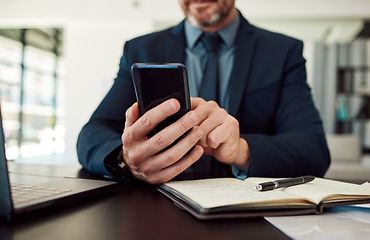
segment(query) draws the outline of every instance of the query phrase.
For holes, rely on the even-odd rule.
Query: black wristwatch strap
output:
[[[123,155],[122,146],[120,146],[113,151],[108,155],[104,161],[104,164],[107,170],[116,181],[122,183],[126,183],[130,181],[133,177],[131,172],[126,165],[123,160]]]

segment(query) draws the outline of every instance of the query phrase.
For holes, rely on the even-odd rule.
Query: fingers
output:
[[[234,139],[239,138],[239,134],[237,134],[239,129],[239,124],[238,122],[235,118],[231,117],[227,117],[222,124],[217,126],[213,131],[208,134],[207,139],[207,145],[212,148],[218,148],[220,144],[226,142],[230,139]]]
[[[205,134],[200,141],[200,145],[207,147],[209,146],[213,148],[217,147],[221,142],[216,141],[219,139],[226,139],[220,135],[228,134],[229,130],[226,125],[220,129],[219,127],[225,124],[230,116],[225,109],[219,107],[217,103],[213,101],[203,102],[200,100],[195,99],[194,102],[199,103],[194,110],[199,117],[201,122],[199,126]],[[227,132],[219,132],[221,129]]]
[[[167,182],[181,173],[188,168],[194,163],[201,157],[203,153],[203,149],[201,146],[197,145],[192,151],[175,164],[163,170],[161,177],[157,179],[155,177],[153,180],[158,183],[162,183]]]
[[[199,98],[192,98],[192,106],[193,110],[199,118],[200,120],[199,128],[201,128],[203,132],[203,136],[198,143],[200,145],[204,148],[206,154],[213,156],[218,160],[225,163],[234,162],[238,157],[238,153],[240,153],[240,135],[239,122],[232,116],[227,113],[227,111],[219,107],[217,103],[213,101],[205,101]]]
[[[189,112],[182,117],[177,121],[155,135],[141,145],[143,155],[142,157],[143,159],[149,156],[153,155],[157,153],[171,144],[176,140],[199,122],[198,118],[194,112]],[[199,139],[191,145],[194,146]]]
[[[219,107],[217,103],[212,101],[207,102],[200,98],[191,98],[192,110],[183,116],[177,121],[163,129],[152,137],[148,139],[147,135],[156,125],[175,113],[180,109],[179,101],[172,99],[164,102],[146,113],[140,118],[139,109],[137,103],[127,110],[125,128],[122,138],[124,158],[126,163],[133,174],[137,178],[153,184],[163,183],[173,178],[185,170],[201,157],[204,152],[215,157],[220,161],[230,164],[235,163],[237,159],[242,159],[246,158],[245,156],[239,157],[240,154],[248,151],[240,151],[241,147],[240,141],[239,126],[238,121],[223,109]],[[186,136],[182,138],[170,148],[162,151],[173,142],[189,130]]]
[[[134,104],[126,113],[126,119],[125,128],[122,137],[124,161],[136,178],[152,183],[158,183],[170,180],[183,171],[200,158],[204,151],[201,146],[195,146],[202,136],[203,132],[200,128],[194,126],[200,123],[198,116],[192,111],[188,112],[177,121],[159,132],[149,139],[147,135],[157,124],[178,111],[181,106],[177,100],[173,99],[167,101],[148,111],[147,113],[140,117],[138,104]],[[188,134],[182,138],[173,146],[169,150],[161,151],[178,139],[184,132]],[[193,146],[195,148],[190,151]]]
[[[154,156],[154,157],[144,163],[138,168],[136,170],[137,177],[153,184],[162,183],[167,181],[173,178],[182,172],[190,166],[202,156],[203,152],[203,148],[200,146],[195,146],[193,150],[190,150],[202,136],[202,131],[198,128],[194,128],[182,139],[175,145],[171,148]]]
[[[146,136],[158,123],[162,121],[169,116],[175,113],[179,110],[180,106],[179,102],[173,98],[162,103],[161,104],[145,113],[141,118],[140,116],[139,107],[137,103],[133,104],[126,112],[126,119],[124,132],[122,136],[122,141],[124,146],[128,145],[132,142],[138,141],[141,139],[146,138]]]
[[[196,145],[196,144],[202,136],[203,132],[200,128],[196,127],[190,131],[186,136],[179,141],[179,142],[169,149],[155,156],[150,164],[148,164],[148,167],[154,171],[158,171],[172,165],[184,156],[185,156],[188,151],[194,146]]]
[[[145,181],[152,184],[159,184],[167,182],[175,177],[186,169],[188,168],[201,157],[203,153],[203,148],[200,146],[198,144],[195,148],[184,157],[180,160],[178,161],[174,164],[166,168],[159,172],[147,176],[141,172],[136,176],[137,178]]]
[[[126,117],[125,128],[132,126],[134,123],[135,122],[139,119],[140,115],[138,104],[136,101],[126,112]]]
[[[135,122],[134,122],[132,126],[135,130],[131,135],[132,140],[137,140],[143,138],[143,136],[147,135],[157,124],[163,121],[163,120],[177,112],[180,108],[180,105],[178,101],[174,99],[170,99],[160,104],[156,107],[152,109],[147,112]],[[135,110],[134,108],[131,110]]]
[[[193,110],[195,109],[200,105],[204,103],[205,103],[207,102],[203,99],[198,97],[191,97],[191,109]]]

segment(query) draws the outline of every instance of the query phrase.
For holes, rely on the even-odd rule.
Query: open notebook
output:
[[[235,178],[220,178],[196,180],[178,181],[171,181],[160,186],[159,191],[176,203],[176,205],[186,210],[197,218],[202,219],[230,218],[247,217],[275,216],[288,215],[308,214],[310,213],[321,214],[326,207],[366,203],[370,203],[370,188],[365,186],[326,179],[321,178],[317,178],[311,182],[295,186],[268,191],[258,191],[255,186],[262,182],[273,180],[266,178],[254,178],[250,177],[243,181]]]

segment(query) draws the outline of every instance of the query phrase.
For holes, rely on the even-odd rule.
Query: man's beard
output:
[[[206,21],[198,21],[193,15],[188,13],[187,16],[187,20],[193,25],[197,27],[206,27],[214,25],[222,21],[227,15],[227,12],[226,14],[222,14],[220,10],[215,13]]]

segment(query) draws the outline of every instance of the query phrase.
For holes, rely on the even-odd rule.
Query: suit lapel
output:
[[[185,63],[185,50],[186,46],[184,28],[184,21],[182,21],[179,25],[175,26],[170,32],[170,34],[166,40],[166,47],[165,45],[166,53],[166,61],[168,62]]]
[[[246,90],[247,83],[252,61],[253,60],[256,41],[253,31],[254,27],[252,26],[242,17],[241,20],[239,31],[236,41],[235,47],[235,56],[233,69],[231,75],[229,86],[230,90],[229,98],[230,96],[229,107],[229,114],[235,117],[237,113],[241,103],[243,95]]]

